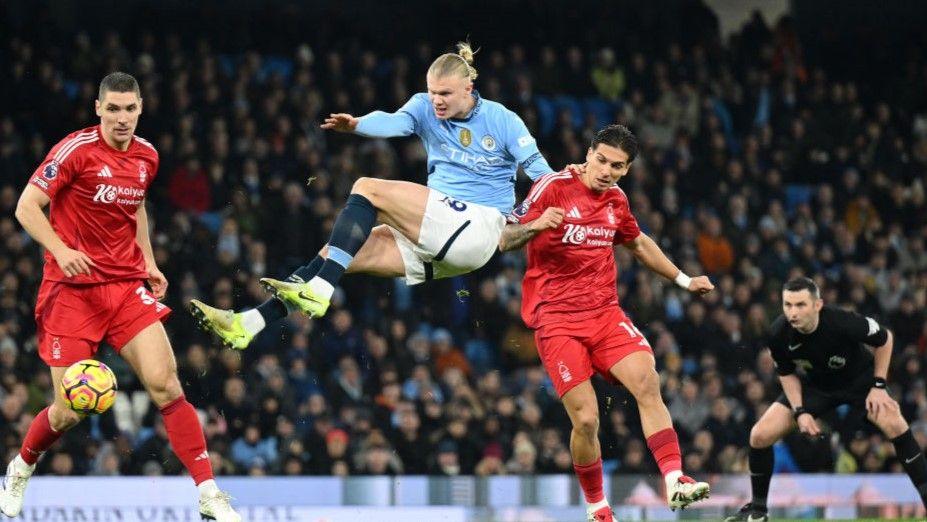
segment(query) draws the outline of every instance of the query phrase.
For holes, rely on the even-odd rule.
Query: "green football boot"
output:
[[[225,310],[212,307],[194,298],[190,303],[190,310],[198,327],[204,331],[213,335],[224,345],[229,348],[240,350],[247,348],[255,335],[249,332],[243,327],[240,314],[230,310]]]
[[[330,304],[330,299],[322,297],[312,291],[309,284],[305,282],[298,282],[282,281],[269,278],[263,278],[259,281],[265,288],[286,305],[290,311],[299,311],[310,317],[315,318],[324,316]]]

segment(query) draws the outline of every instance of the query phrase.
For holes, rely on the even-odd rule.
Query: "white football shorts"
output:
[[[494,208],[457,200],[433,189],[429,189],[429,195],[421,227],[418,245],[390,226],[404,261],[407,284],[414,285],[430,280],[450,277],[471,272],[485,265],[495,252],[506,221],[502,213]]]

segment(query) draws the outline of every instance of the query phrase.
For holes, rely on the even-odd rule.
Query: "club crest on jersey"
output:
[[[846,359],[843,357],[835,355],[830,358],[827,363],[830,368],[835,369],[839,369],[844,367],[846,363]]]
[[[44,167],[42,174],[43,177],[48,180],[53,180],[57,176],[59,168],[59,164],[57,161],[53,160]]]
[[[614,213],[613,204],[609,203],[607,207],[607,218],[609,222],[611,225],[615,225],[616,221]]]
[[[465,147],[469,147],[472,142],[472,132],[468,129],[465,128],[460,130],[459,136],[459,140],[461,144]]]
[[[139,163],[139,167],[138,174],[140,183],[145,183],[147,178],[147,174],[148,174],[147,168],[144,162],[140,161]]]
[[[497,145],[495,139],[490,135],[485,135],[481,140],[481,146],[487,151],[494,151]]]

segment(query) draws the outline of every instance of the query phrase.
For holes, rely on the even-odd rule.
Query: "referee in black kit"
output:
[[[886,382],[893,346],[893,334],[872,318],[823,304],[817,285],[810,278],[800,277],[791,280],[784,285],[782,295],[783,314],[772,323],[769,345],[784,392],[751,429],[749,464],[751,473],[752,501],[725,521],[768,521],[767,497],[774,464],[772,445],[797,428],[808,436],[817,436],[822,433],[815,419],[842,404],[865,410],[867,419],[878,427],[893,443],[897,455],[927,507],[927,462],[896,402],[887,393]],[[804,375],[795,373],[800,367]]]

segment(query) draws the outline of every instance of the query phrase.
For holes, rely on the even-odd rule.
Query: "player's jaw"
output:
[[[105,93],[103,100],[98,100],[96,110],[101,120],[101,131],[105,140],[111,145],[118,148],[124,149],[131,139],[136,128],[141,111],[141,99],[133,92],[110,92]]]
[[[469,79],[453,76],[440,77],[436,78],[428,74],[426,78],[429,97],[436,117],[442,120],[446,119],[464,117],[470,112],[474,103],[472,95],[472,83]]]
[[[610,146],[606,144],[600,144],[594,149],[590,148],[587,154],[583,182],[592,190],[598,192],[604,192],[614,185],[627,174],[630,166],[627,153],[619,148]]]
[[[805,333],[809,333],[814,330],[817,324],[817,317],[820,307],[818,303],[805,292],[789,292],[787,291],[783,293],[783,313],[786,319],[792,327],[801,332]]]

